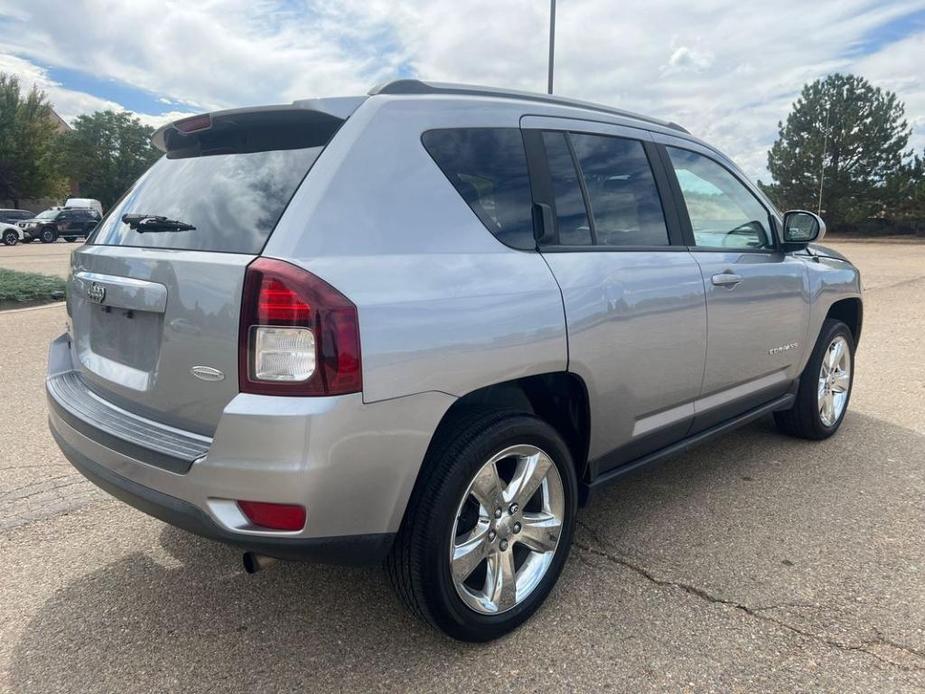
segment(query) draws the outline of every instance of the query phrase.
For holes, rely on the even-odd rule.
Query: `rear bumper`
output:
[[[312,561],[341,564],[366,564],[383,560],[390,550],[395,533],[386,533],[319,538],[255,537],[227,531],[218,525],[205,513],[193,504],[146,487],[116,474],[107,468],[92,461],[67,442],[53,428],[52,433],[61,450],[76,469],[90,481],[116,498],[160,520],[198,535],[239,547],[244,551],[252,551],[282,559]]]
[[[433,431],[453,399],[441,393],[428,393],[367,405],[359,394],[330,398],[288,398],[239,394],[227,405],[212,439],[183,433],[116,408],[95,394],[87,392],[74,368],[66,335],[51,344],[46,385],[51,432],[66,457],[87,478],[112,495],[157,518],[197,534],[271,556],[341,563],[371,563],[382,559],[390,548]],[[241,499],[303,505],[307,510],[307,526],[298,532],[273,532],[251,525],[234,501]]]

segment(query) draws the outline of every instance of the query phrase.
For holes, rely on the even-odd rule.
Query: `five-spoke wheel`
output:
[[[829,427],[833,426],[839,419],[844,411],[847,401],[851,380],[851,354],[847,341],[844,336],[839,335],[830,342],[822,360],[818,382],[818,401],[820,417],[823,423]]]
[[[475,475],[459,503],[451,540],[450,559],[454,586],[462,601],[478,613],[493,614],[509,610],[527,598],[540,582],[552,562],[560,537],[565,509],[565,497],[561,478],[550,456],[534,445],[519,445],[506,448],[491,457]]]
[[[470,641],[485,641],[499,637],[520,625],[539,608],[558,578],[567,557],[574,527],[577,504],[577,477],[569,448],[551,425],[531,415],[496,411],[474,411],[452,416],[448,425],[440,430],[430,448],[386,568],[397,591],[411,609],[454,638]]]
[[[774,413],[777,424],[784,432],[804,438],[820,440],[831,436],[839,427],[844,419],[851,393],[853,373],[854,335],[844,322],[828,318],[823,325],[816,343],[800,378],[795,400],[791,409]]]

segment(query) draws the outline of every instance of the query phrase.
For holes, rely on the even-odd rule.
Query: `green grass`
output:
[[[13,308],[17,304],[34,304],[54,301],[52,294],[56,292],[62,292],[62,297],[65,289],[65,280],[59,277],[33,273],[27,273],[0,268],[0,305],[4,308]]]

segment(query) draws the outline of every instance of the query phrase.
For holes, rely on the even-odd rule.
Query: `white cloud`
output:
[[[161,98],[173,111],[196,110],[288,101],[303,97],[361,93],[406,69],[426,79],[468,82],[538,91],[545,90],[548,3],[531,0],[315,0],[306,4],[268,0],[235,0],[182,3],[175,0],[133,0],[130,4],[99,0],[5,0],[0,36],[5,50],[18,55],[23,71],[44,75],[33,63],[69,68],[138,87]],[[555,91],[560,94],[606,103],[674,120],[728,152],[750,175],[766,177],[766,153],[802,84],[833,71],[854,71],[898,92],[919,132],[917,142],[925,142],[925,105],[920,62],[925,50],[922,34],[880,48],[875,54],[862,56],[864,42],[877,28],[925,7],[923,0],[778,0],[760,5],[733,0],[576,0],[558,5]],[[46,87],[65,118],[96,107],[100,99],[49,83]],[[168,116],[145,116],[146,123]]]
[[[23,59],[13,56],[0,54],[0,71],[15,74],[20,80],[24,89],[29,90],[35,85],[46,93],[56,112],[66,121],[70,123],[79,115],[99,110],[109,110],[122,111],[126,109],[119,103],[82,92],[68,89],[49,77],[47,71]],[[156,114],[134,113],[143,123],[156,127],[175,119],[188,115],[190,111],[172,111],[168,113]]]
[[[121,106],[117,103],[82,92],[66,89],[59,83],[49,78],[46,71],[26,60],[10,55],[0,54],[0,71],[15,74],[20,80],[24,88],[28,90],[35,86],[46,92],[56,111],[61,117],[70,122],[79,114],[97,110],[106,109],[122,110]]]
[[[914,130],[910,144],[919,155],[925,147],[925,65],[925,32],[908,38],[887,47],[883,50],[865,58],[858,63],[858,72],[877,85],[896,92],[905,103],[907,120]]]
[[[715,57],[712,51],[706,50],[693,49],[686,46],[680,46],[671,54],[667,65],[662,66],[660,70],[663,75],[676,74],[686,72],[702,72],[710,68],[715,61]]]

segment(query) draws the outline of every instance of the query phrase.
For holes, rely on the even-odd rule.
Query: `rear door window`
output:
[[[154,164],[113,208],[100,225],[92,242],[98,245],[126,246],[255,254],[260,252],[296,190],[323,148],[319,147],[222,154],[171,159],[167,155]],[[140,231],[121,221],[124,214],[159,215],[195,226],[195,231]]]
[[[529,250],[535,248],[532,211],[532,197],[525,150],[520,128],[458,128],[426,131],[422,137],[423,145],[455,189],[489,231],[504,244],[515,248]]]
[[[577,133],[569,133],[570,138],[585,182],[597,244],[603,246],[669,246],[669,236],[656,183],[642,142],[618,137]]]

